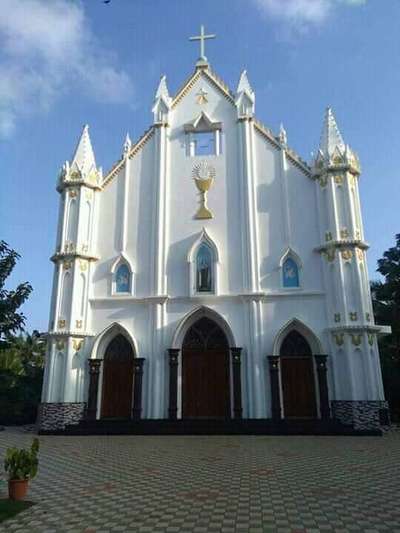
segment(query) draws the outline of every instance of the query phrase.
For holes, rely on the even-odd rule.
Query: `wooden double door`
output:
[[[134,354],[131,345],[123,335],[119,334],[109,343],[104,356],[101,418],[130,418],[132,414],[134,370]]]
[[[304,337],[296,331],[292,331],[286,337],[283,342],[280,350],[281,366],[281,376],[283,399],[284,418],[312,418],[317,416],[316,397],[315,379],[313,359],[311,349]]]
[[[229,346],[225,335],[221,328],[213,321],[204,317],[197,321],[188,331],[184,339],[182,350],[182,418],[223,418],[230,417],[230,370]]]

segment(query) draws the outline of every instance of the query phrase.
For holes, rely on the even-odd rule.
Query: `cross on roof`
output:
[[[204,61],[208,60],[207,59],[205,55],[205,40],[209,39],[213,39],[216,38],[216,34],[212,34],[206,35],[204,29],[204,25],[201,25],[200,30],[200,35],[198,36],[194,36],[189,38],[189,40],[194,41],[200,41],[200,59]]]

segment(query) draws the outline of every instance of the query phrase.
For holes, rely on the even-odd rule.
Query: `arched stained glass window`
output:
[[[131,282],[131,275],[128,266],[125,264],[121,264],[117,269],[115,279],[115,293],[126,293],[130,292]]]
[[[283,264],[283,286],[286,288],[294,288],[299,287],[299,271],[298,266],[292,258],[288,257]]]
[[[202,243],[199,248],[197,253],[196,262],[196,290],[199,292],[213,292],[213,254],[211,249],[206,243]]]

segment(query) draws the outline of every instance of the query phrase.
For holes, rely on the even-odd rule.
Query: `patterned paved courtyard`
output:
[[[97,533],[110,531],[223,533],[240,532],[314,533],[319,532],[400,532],[400,432],[392,432],[383,438],[367,437],[256,437],[249,436],[177,437],[118,436],[108,437],[40,437],[41,447],[39,476],[32,482],[29,497],[36,505],[0,525],[0,532],[76,532]],[[29,445],[33,435],[17,429],[0,432],[0,457],[8,445]],[[4,478],[0,484],[0,498],[7,496]]]

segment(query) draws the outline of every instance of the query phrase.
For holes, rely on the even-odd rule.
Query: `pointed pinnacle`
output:
[[[157,89],[155,99],[163,97],[167,99],[169,98],[169,93],[166,81],[166,77],[164,74],[161,78]]]
[[[251,96],[254,92],[249,82],[246,70],[243,70],[240,76],[240,77],[236,93],[240,93],[246,90]]]
[[[323,127],[320,143],[320,149],[324,156],[331,156],[337,146],[343,153],[345,149],[345,144],[342,136],[340,132],[332,109],[329,106],[326,110]]]

